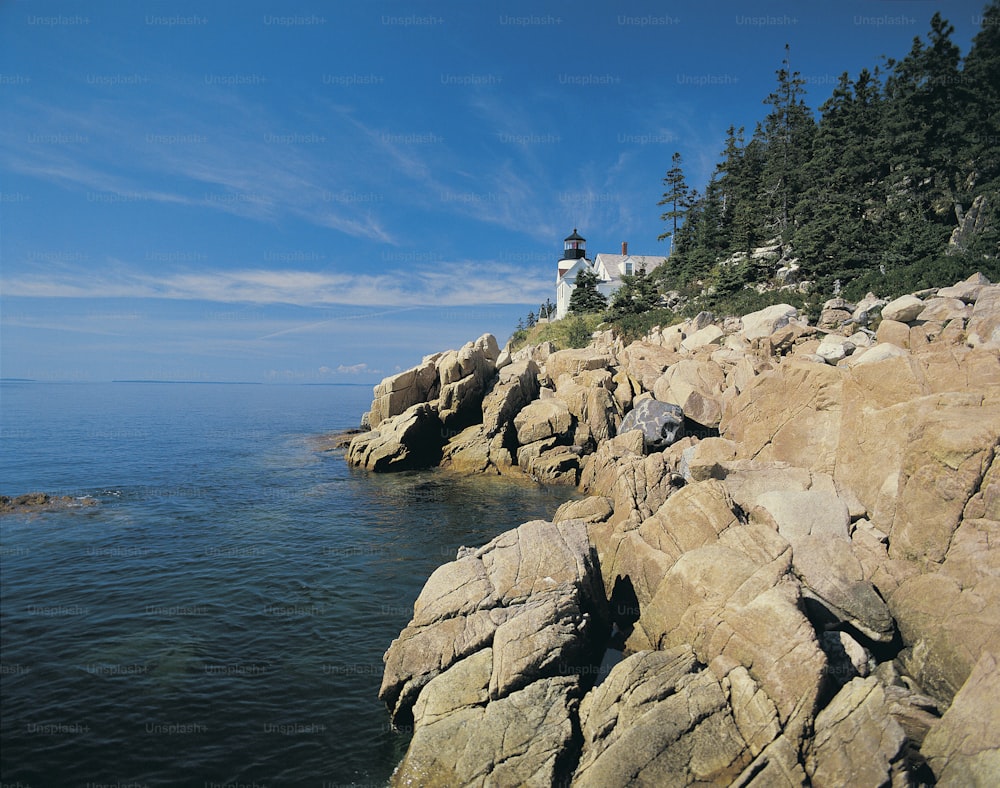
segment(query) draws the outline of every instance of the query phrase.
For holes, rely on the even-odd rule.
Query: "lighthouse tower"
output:
[[[580,259],[586,259],[586,241],[583,237],[579,235],[575,227],[573,233],[564,239],[564,249],[562,258],[558,263],[558,278],[560,278]]]

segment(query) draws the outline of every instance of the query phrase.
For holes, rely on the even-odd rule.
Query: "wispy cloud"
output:
[[[1,134],[0,163],[6,170],[70,188],[83,189],[98,199],[187,205],[269,222],[291,216],[356,237],[383,243],[396,243],[369,199],[357,199],[364,189],[365,171],[335,153],[336,128],[327,135],[285,135],[275,131],[281,127],[257,108],[231,101],[227,121],[208,123],[203,117],[217,118],[218,114],[190,111],[185,115],[169,114],[153,105],[129,104],[127,110],[98,103],[72,108],[55,106],[23,97],[11,112],[11,119]],[[212,97],[199,94],[190,100],[210,103]]]
[[[184,272],[155,276],[121,267],[112,274],[79,271],[44,275],[15,275],[0,282],[3,293],[9,297],[52,298],[99,298],[166,299],[228,303],[285,304],[304,306],[344,305],[397,308],[535,303],[552,295],[552,284],[549,277],[507,264],[484,261],[480,262],[451,262],[390,274],[362,274],[254,269],[202,272]]]

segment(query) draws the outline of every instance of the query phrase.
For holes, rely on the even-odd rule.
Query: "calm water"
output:
[[[377,695],[384,651],[412,614],[412,603],[427,576],[462,545],[477,545],[528,519],[550,517],[568,492],[493,480],[457,480],[432,472],[377,477],[348,468],[340,454],[318,452],[315,435],[355,426],[370,403],[371,387],[166,384],[54,384],[0,383],[0,494],[35,491],[95,497],[100,505],[63,512],[0,517],[1,773],[2,783],[38,786],[156,785],[383,786],[408,744],[405,734],[392,731]]]

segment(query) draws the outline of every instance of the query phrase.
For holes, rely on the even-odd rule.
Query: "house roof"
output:
[[[572,272],[577,273],[582,269],[593,270],[593,262],[585,258],[579,258],[574,261],[572,265],[565,270],[559,272],[558,279],[561,280],[567,277]]]
[[[611,279],[619,279],[625,272],[625,262],[632,262],[634,273],[644,268],[647,273],[666,262],[667,258],[662,256],[606,254],[597,254],[594,263],[595,268],[603,268]]]

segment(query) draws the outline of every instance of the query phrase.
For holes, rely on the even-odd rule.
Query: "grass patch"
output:
[[[561,320],[538,324],[531,328],[517,331],[512,335],[510,342],[511,350],[515,351],[529,345],[535,346],[545,342],[551,342],[557,350],[585,347],[590,342],[592,334],[601,326],[603,315],[598,312],[581,315],[571,315]]]

